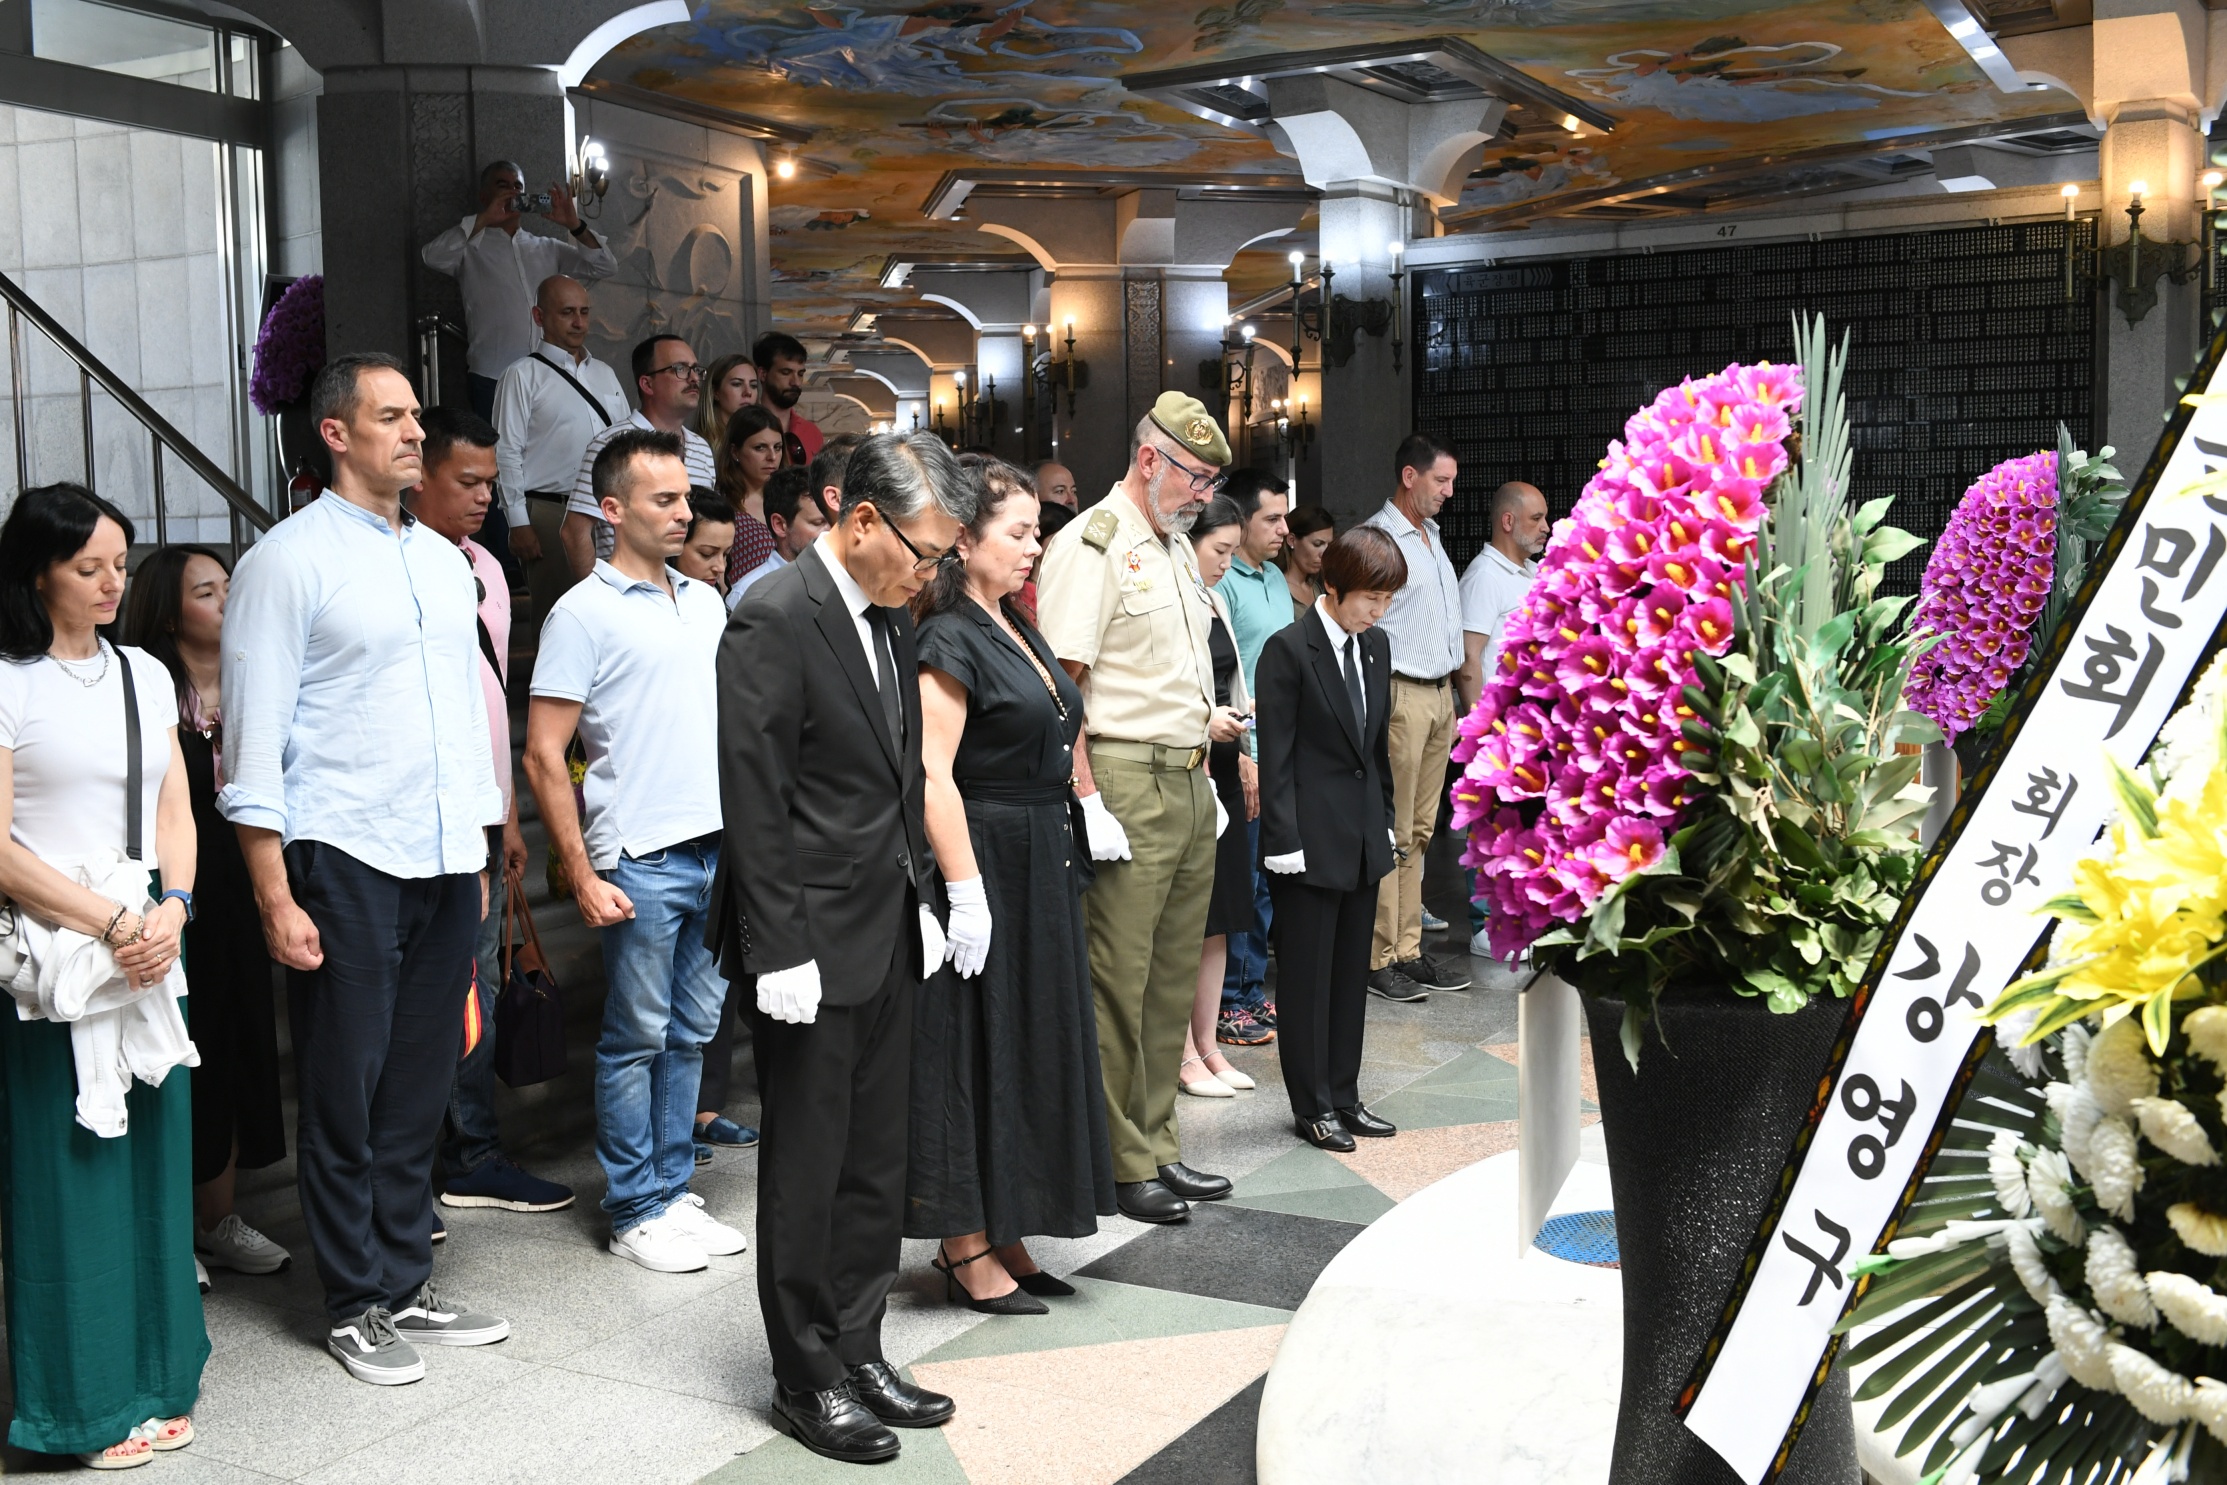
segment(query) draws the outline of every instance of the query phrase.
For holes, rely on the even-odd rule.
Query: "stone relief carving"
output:
[[[735,180],[704,166],[639,156],[628,162],[622,140],[612,145],[621,167],[594,228],[608,238],[619,267],[614,277],[596,286],[594,333],[600,354],[620,365],[633,344],[647,334],[669,332],[685,336],[702,360],[744,347],[745,332],[739,255],[741,199]]]

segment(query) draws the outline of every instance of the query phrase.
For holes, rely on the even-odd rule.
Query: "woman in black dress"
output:
[[[1216,868],[1204,932],[1197,989],[1178,1081],[1182,1093],[1223,1099],[1255,1087],[1253,1080],[1230,1064],[1217,1045],[1217,1025],[1226,973],[1229,934],[1252,932],[1255,922],[1251,838],[1244,823],[1258,815],[1257,778],[1243,728],[1250,723],[1251,707],[1226,609],[1214,586],[1224,577],[1243,533],[1243,518],[1233,500],[1222,496],[1207,504],[1189,535],[1215,614],[1209,636],[1217,706],[1209,726],[1208,776],[1226,820],[1216,845]]]
[[[1083,720],[1083,698],[1042,638],[1012,607],[1039,550],[1036,499],[1027,476],[997,460],[962,459],[983,486],[978,513],[917,603],[927,832],[950,898],[949,963],[924,984],[915,1002],[906,1236],[941,1239],[935,1266],[972,1308],[991,1313],[1046,1314],[1037,1296],[1072,1295],[1072,1288],[1039,1269],[1021,1241],[1028,1235],[1084,1237],[1116,1210],[1081,901],[1091,871],[1072,790],[1072,748]]]
[[[233,1210],[235,1171],[273,1165],[285,1157],[272,968],[237,834],[215,807],[221,780],[220,631],[230,575],[221,557],[208,547],[180,545],[161,548],[133,576],[126,623],[128,641],[163,661],[177,687],[182,750],[198,841],[195,912],[182,937],[189,992],[185,1008],[201,1062],[190,1075],[196,1253],[199,1261],[251,1275],[278,1272],[290,1263],[289,1253],[242,1220]]]

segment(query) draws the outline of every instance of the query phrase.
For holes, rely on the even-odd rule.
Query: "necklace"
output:
[[[105,643],[97,641],[96,656],[82,660],[69,660],[50,653],[49,657],[72,679],[88,690],[97,688],[105,679],[109,668],[110,649]],[[88,678],[77,667],[92,665],[96,660],[99,665],[99,670]]]
[[[1038,675],[1048,692],[1063,722],[1068,719],[1069,713],[1054,680],[1032,647],[1021,636],[1004,613],[1001,605],[992,611],[999,624]]]

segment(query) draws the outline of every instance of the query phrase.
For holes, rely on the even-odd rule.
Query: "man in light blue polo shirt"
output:
[[[614,533],[613,552],[555,604],[543,626],[533,678],[524,763],[545,824],[585,920],[602,931],[608,987],[596,1061],[597,1155],[606,1172],[612,1252],[655,1272],[688,1272],[745,1248],[743,1234],[713,1219],[688,1186],[695,1167],[693,1130],[704,1048],[716,1030],[727,987],[705,942],[720,843],[715,658],[727,613],[716,588],[681,576],[666,565],[686,541],[691,481],[680,440],[672,433],[628,428],[611,438],[596,456],[591,475],[599,511]],[[585,828],[576,808],[563,748],[576,729],[587,755]]]
[[[1283,571],[1273,562],[1287,537],[1288,489],[1284,481],[1255,468],[1233,472],[1223,490],[1244,518],[1239,546],[1216,589],[1230,615],[1230,625],[1248,695],[1253,683],[1254,668],[1267,638],[1293,621],[1294,611]],[[1255,1045],[1271,1040],[1275,1031],[1274,1007],[1267,1001],[1264,982],[1272,910],[1259,862],[1256,782],[1250,764],[1255,739],[1247,735],[1248,759],[1240,766],[1246,776],[1248,854],[1253,861],[1255,925],[1251,931],[1230,934],[1217,1040],[1231,1045]]]

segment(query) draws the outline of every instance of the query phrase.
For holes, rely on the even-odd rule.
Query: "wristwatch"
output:
[[[583,222],[567,230],[576,239],[588,234],[590,230],[586,223]]]
[[[187,923],[191,923],[195,920],[196,912],[193,894],[189,890],[172,888],[164,891],[159,901],[178,900],[184,905]]]

